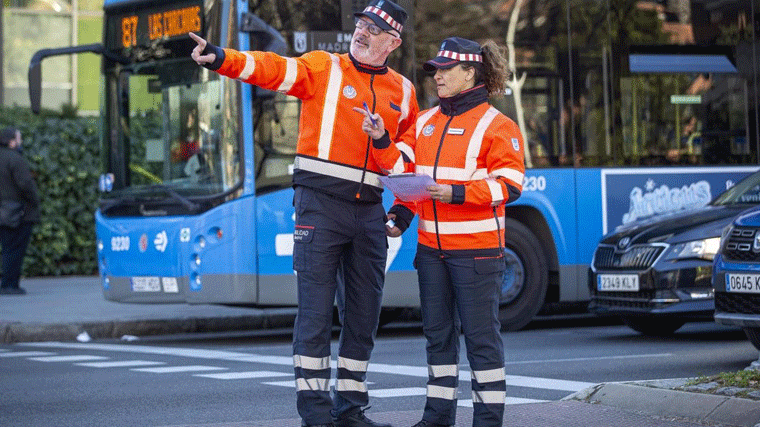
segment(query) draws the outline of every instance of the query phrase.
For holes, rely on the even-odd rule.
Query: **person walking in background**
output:
[[[473,427],[502,426],[506,389],[503,346],[498,318],[500,286],[505,268],[504,245],[505,205],[520,197],[525,169],[523,138],[516,124],[488,103],[489,95],[503,94],[508,73],[503,53],[492,41],[481,46],[476,42],[454,36],[444,41],[437,56],[423,65],[426,71],[433,72],[440,104],[436,107],[420,112],[415,127],[404,135],[401,143],[392,143],[384,129],[382,118],[364,113],[363,130],[373,138],[374,154],[382,168],[395,171],[400,161],[405,164],[405,170],[430,175],[437,184],[426,187],[431,198],[416,203],[396,202],[387,215],[396,223],[387,227],[388,236],[398,237],[410,224],[415,214],[419,215],[418,246],[414,264],[417,269],[428,365],[427,399],[422,420],[413,427],[454,426],[456,422],[460,330],[464,331],[465,341],[472,377]]]
[[[20,131],[15,128],[5,128],[0,133],[0,208],[4,211],[2,216],[3,220],[0,226],[0,246],[2,250],[2,282],[0,286],[0,295],[22,295],[27,292],[18,285],[24,258],[34,223],[39,222],[40,218],[37,188],[29,166],[21,153],[22,139]]]
[[[355,28],[348,54],[333,54],[323,51],[313,51],[296,58],[286,58],[271,52],[240,52],[211,45],[195,34],[189,34],[198,43],[191,56],[198,63],[225,76],[301,98],[301,125],[293,169],[295,220],[293,266],[297,273],[298,311],[294,328],[293,351],[298,411],[304,426],[342,426],[359,427],[388,426],[371,420],[363,414],[368,401],[366,374],[378,325],[387,257],[386,216],[382,201],[381,170],[371,155],[371,140],[364,134],[358,121],[350,120],[352,108],[367,104],[371,111],[384,118],[391,138],[395,138],[411,127],[418,110],[414,87],[410,81],[387,66],[388,55],[402,44],[401,34],[407,15],[403,8],[388,0],[372,0],[363,11],[355,14]],[[338,307],[343,324],[339,344],[334,399],[330,396],[332,315],[338,283],[338,276],[342,277],[345,295]]]

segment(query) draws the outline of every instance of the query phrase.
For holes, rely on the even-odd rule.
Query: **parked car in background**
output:
[[[715,256],[713,271],[713,283],[715,294],[715,320],[718,324],[737,326],[742,328],[753,345],[760,351],[760,206],[741,214],[724,230],[719,251]]]
[[[590,269],[589,284],[591,295],[589,310],[595,313],[620,316],[627,326],[645,335],[670,335],[689,321],[712,320],[715,306],[712,282],[713,259],[719,248],[722,230],[740,213],[760,203],[760,170],[750,175],[717,197],[704,207],[656,217],[623,226],[603,237],[595,251]]]

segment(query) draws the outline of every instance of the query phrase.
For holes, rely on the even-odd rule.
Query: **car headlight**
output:
[[[720,246],[721,237],[716,237],[712,238],[685,242],[674,245],[670,250],[665,259],[668,260],[675,260],[693,258],[698,258],[712,261]]]

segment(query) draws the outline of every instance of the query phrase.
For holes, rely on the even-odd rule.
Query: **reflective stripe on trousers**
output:
[[[332,416],[369,404],[366,386],[366,372],[376,333],[381,304],[387,246],[384,221],[385,211],[381,203],[372,204],[351,202],[298,185],[295,190],[296,230],[294,237],[293,261],[297,276],[299,306],[294,328],[293,352],[297,392],[297,406],[299,414],[307,425],[332,423]],[[339,302],[338,307],[343,326],[339,342],[335,397],[331,398],[329,390],[330,370],[330,344],[334,303],[337,292]]]
[[[467,355],[472,373],[473,413],[473,427],[502,426],[506,386],[504,370],[504,353],[498,318],[498,299],[504,268],[504,258],[441,257],[438,253],[428,250],[418,250],[414,263],[418,271],[424,332],[427,340],[427,355],[429,368],[428,391],[423,419],[437,424],[456,425],[456,395],[458,383],[459,341],[460,330],[464,332]]]

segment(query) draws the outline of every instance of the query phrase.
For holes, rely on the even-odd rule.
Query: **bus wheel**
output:
[[[515,331],[521,329],[528,324],[543,305],[548,285],[548,264],[537,238],[526,226],[515,220],[507,218],[505,224],[505,258],[506,268],[501,287],[499,317],[502,331]]]

